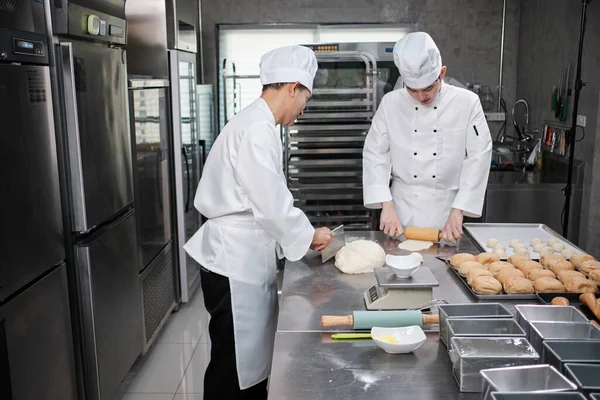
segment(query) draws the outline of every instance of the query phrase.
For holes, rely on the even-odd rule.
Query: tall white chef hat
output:
[[[314,78],[318,67],[316,57],[312,50],[303,46],[291,45],[272,50],[263,55],[260,61],[260,76],[261,84],[264,85],[275,83],[289,83],[298,81],[312,92]]]
[[[432,84],[439,77],[442,66],[442,62],[440,52],[432,38],[426,32],[415,32],[409,34],[397,42],[393,50],[394,63],[397,66],[406,86],[415,89],[420,89],[425,88]]]

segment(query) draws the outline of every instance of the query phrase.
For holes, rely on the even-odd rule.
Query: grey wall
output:
[[[539,127],[545,119],[553,119],[550,104],[552,86],[558,84],[560,69],[571,59],[572,83],[574,79],[578,47],[581,7],[581,1],[573,0],[528,0],[521,3],[519,38],[517,94],[519,98],[525,98],[531,106],[530,121],[532,126]],[[576,158],[586,161],[583,203],[579,245],[589,252],[600,257],[600,161],[600,157],[593,157],[600,152],[600,107],[600,48],[597,44],[600,40],[600,3],[592,2],[588,9],[588,23],[584,45],[584,54],[582,62],[582,80],[587,83],[581,93],[578,114],[587,116],[586,135],[584,140],[576,144]],[[570,97],[569,121],[571,115],[573,97]],[[583,134],[578,130],[578,138]]]
[[[217,24],[323,23],[407,23],[416,24],[417,28],[431,34],[441,51],[444,64],[448,66],[448,75],[456,78],[463,82],[475,82],[490,86],[496,96],[497,90],[499,67],[503,0],[289,0],[285,1],[269,0],[221,0],[220,1],[202,1],[203,48],[204,72],[205,83],[215,83],[217,70]],[[520,0],[508,0],[504,72],[504,97],[510,110],[516,95],[518,35]],[[492,126],[493,131],[500,127]]]

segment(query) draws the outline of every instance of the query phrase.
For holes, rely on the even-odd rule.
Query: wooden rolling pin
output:
[[[351,326],[355,329],[370,329],[376,326],[381,327],[398,327],[411,326],[415,325],[420,326],[439,323],[439,314],[432,315],[424,314],[420,311],[416,310],[407,310],[403,311],[354,311],[353,315],[339,316],[331,316],[325,315],[321,317],[321,327]]]
[[[407,227],[404,232],[406,239],[418,240],[435,242],[439,242],[441,238],[441,231],[437,229],[429,228]]]

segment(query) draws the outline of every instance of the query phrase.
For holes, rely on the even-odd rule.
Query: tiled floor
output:
[[[202,294],[199,290],[189,303],[182,303],[179,311],[172,314],[156,340],[146,355],[137,360],[121,387],[122,400],[202,400],[204,373],[210,359],[210,344],[208,332],[208,326],[209,316],[204,307]]]

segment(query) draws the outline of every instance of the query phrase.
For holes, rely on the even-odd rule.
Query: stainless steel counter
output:
[[[320,316],[325,315],[344,315],[356,310],[366,310],[363,297],[364,290],[375,283],[374,274],[349,275],[343,274],[335,268],[333,260],[321,265],[320,254],[311,253],[298,262],[286,262],[281,290],[280,308],[269,392],[269,400],[360,399],[390,399],[394,398],[428,400],[449,399],[480,399],[480,394],[460,394],[452,374],[451,363],[437,332],[427,332],[428,339],[425,344],[412,354],[402,355],[391,355],[384,352],[369,340],[347,341],[331,341],[331,333],[335,328],[324,329],[320,327]],[[456,246],[436,245],[424,252],[424,266],[429,267],[440,284],[439,288],[434,288],[434,298],[444,299],[451,303],[476,302],[461,280],[436,256],[446,258],[458,252],[479,253],[479,249],[469,237],[465,235]],[[398,241],[390,239],[382,233],[371,232],[347,232],[347,241],[365,239],[377,241],[389,254],[401,255],[408,253],[397,248]],[[351,331],[350,327],[341,327],[336,331]]]

